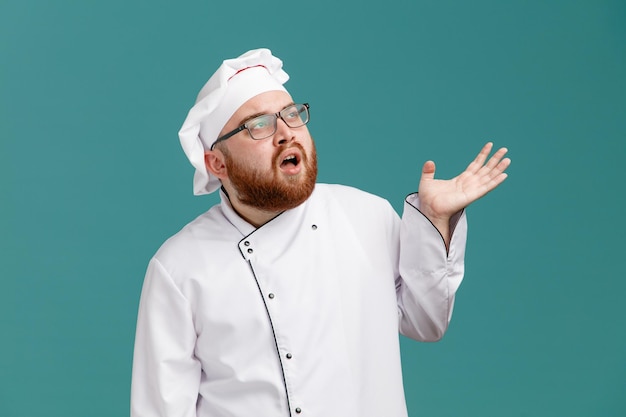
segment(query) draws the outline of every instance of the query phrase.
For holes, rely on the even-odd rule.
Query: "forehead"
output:
[[[286,106],[292,103],[292,99],[290,95],[283,91],[268,91],[260,94],[250,99],[240,106],[227,123],[226,127],[233,125],[237,126],[245,121],[245,120],[258,115],[270,113],[275,113],[281,110]]]

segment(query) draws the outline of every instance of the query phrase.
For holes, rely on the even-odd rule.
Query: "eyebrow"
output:
[[[267,115],[272,115],[276,113],[274,113],[258,112],[260,113],[255,113],[246,117],[239,122],[241,123],[238,123],[238,127],[243,125],[249,121],[257,117]],[[290,102],[290,103],[283,107],[279,112],[291,106],[295,105],[295,103],[294,102]]]

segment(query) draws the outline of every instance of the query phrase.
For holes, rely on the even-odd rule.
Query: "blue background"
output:
[[[296,100],[312,103],[311,131],[318,144],[321,181],[349,184],[388,198],[399,211],[405,195],[416,189],[423,161],[436,160],[439,178],[458,174],[487,140],[509,148],[513,164],[506,184],[470,208],[466,277],[458,295],[454,319],[443,342],[422,344],[402,339],[406,393],[410,416],[626,416],[626,325],[622,306],[626,285],[623,218],[626,140],[626,3],[617,0],[523,1],[317,1],[284,3],[139,0],[78,1],[2,0],[0,7],[0,326],[0,416],[127,416],[135,320],[143,276],[149,258],[166,238],[217,201],[215,196],[192,197],[192,169],[179,146],[177,132],[202,85],[222,61],[256,47],[268,47],[283,60],[291,78],[287,86]]]

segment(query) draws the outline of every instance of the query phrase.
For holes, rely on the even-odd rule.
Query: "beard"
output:
[[[309,156],[301,145],[297,142],[289,147],[296,147],[301,151],[302,159],[299,163],[304,165],[299,174],[291,176],[283,175],[280,171],[280,163],[279,156],[287,147],[280,147],[276,149],[272,158],[272,167],[270,171],[264,171],[248,165],[243,161],[234,159],[225,146],[222,150],[230,182],[237,193],[238,200],[245,205],[267,212],[280,212],[294,208],[303,203],[312,193],[315,186],[317,174],[317,157],[314,142]]]

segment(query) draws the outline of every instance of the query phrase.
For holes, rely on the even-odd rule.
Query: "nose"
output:
[[[283,145],[292,141],[295,140],[295,134],[287,124],[279,117],[276,122],[277,124],[276,131],[274,135],[274,145]]]

